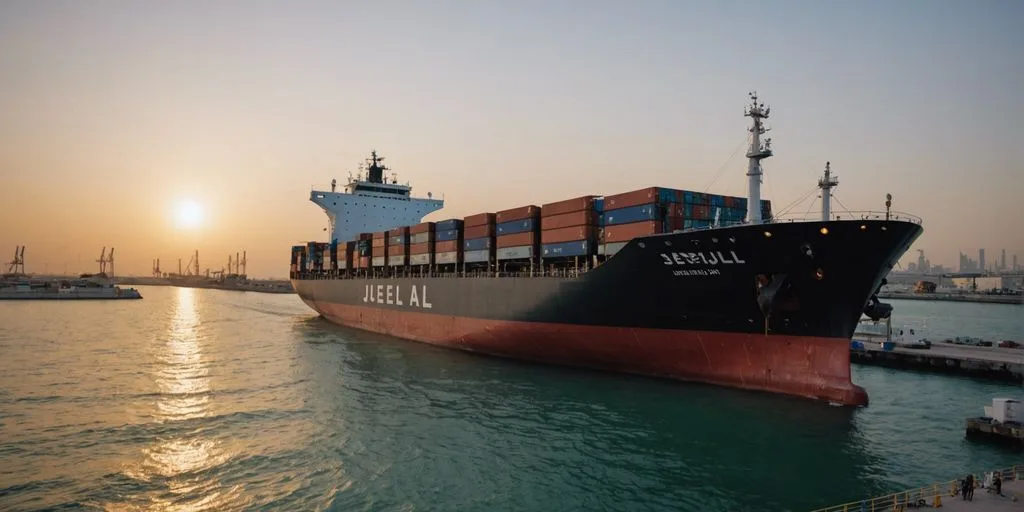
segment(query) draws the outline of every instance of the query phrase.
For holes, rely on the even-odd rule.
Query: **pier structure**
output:
[[[973,474],[975,486],[972,500],[962,500],[960,493],[960,481],[966,474],[956,479],[898,492],[864,499],[814,510],[813,512],[875,512],[904,511],[921,508],[939,508],[951,512],[988,512],[1019,511],[1024,504],[1019,500],[1024,494],[1024,482],[1018,478],[1024,477],[1024,467],[1014,467]],[[997,474],[1001,479],[1001,488],[999,494],[989,485]]]
[[[921,371],[968,376],[1015,383],[1024,383],[1024,348],[980,347],[933,341],[929,349],[896,347],[890,350],[869,349],[851,349],[850,359],[852,363]]]

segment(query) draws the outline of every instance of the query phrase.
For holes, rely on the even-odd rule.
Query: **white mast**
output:
[[[821,195],[822,201],[822,220],[826,222],[830,220],[830,209],[831,189],[838,185],[838,178],[831,176],[830,169],[830,162],[826,162],[826,166],[823,178],[818,181],[818,186],[822,191]]]
[[[759,137],[770,129],[763,127],[762,119],[769,118],[770,107],[765,107],[764,103],[758,103],[757,93],[752,91],[749,95],[752,101],[751,105],[745,109],[744,115],[752,118],[753,124],[749,130],[752,134],[750,147],[746,155],[748,159],[748,190],[747,223],[758,224],[762,223],[761,212],[761,203],[760,188],[762,172],[760,162],[763,159],[774,155],[770,149],[771,139],[767,138],[762,145]]]

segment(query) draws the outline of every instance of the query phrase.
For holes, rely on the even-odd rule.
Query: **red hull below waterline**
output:
[[[345,326],[417,341],[493,355],[549,363],[662,377],[799,396],[850,406],[867,406],[868,397],[864,389],[851,382],[848,340],[820,337],[585,325],[481,319],[303,299],[330,321]]]

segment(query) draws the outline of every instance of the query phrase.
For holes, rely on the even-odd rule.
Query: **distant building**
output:
[[[1001,253],[1001,257],[1000,270],[1006,270],[1006,250],[1002,249]]]
[[[960,277],[956,278],[952,278],[953,285],[958,288],[963,290],[983,292],[995,289],[1014,288],[1016,284],[1013,279],[1009,278],[995,277],[979,277],[975,278]]]
[[[981,248],[980,250],[979,248],[979,258],[978,262],[979,266],[979,270],[983,272],[986,270],[985,257],[985,249]]]
[[[1017,256],[1015,253],[1012,258],[1013,266],[1013,270],[1015,271],[1019,270]]]

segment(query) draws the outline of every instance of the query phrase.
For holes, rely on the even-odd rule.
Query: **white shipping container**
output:
[[[380,267],[385,266],[386,262],[386,258],[383,256],[379,256],[377,257],[373,257],[371,261],[371,265],[375,267]]]
[[[388,266],[402,266],[406,264],[406,258],[404,254],[402,255],[388,256]]]
[[[501,248],[497,250],[497,260],[523,259],[528,259],[533,257],[535,253],[533,245],[522,246]]]
[[[415,244],[427,242],[430,240],[431,232],[425,232],[421,233],[418,233],[410,236],[410,243]]]
[[[343,270],[347,269],[347,262],[344,260],[339,260],[338,263],[338,269]]]
[[[435,262],[438,264],[455,264],[459,261],[457,260],[458,253],[453,251],[453,252],[436,253],[435,258]]]
[[[431,254],[427,253],[421,254],[410,255],[410,265],[429,265],[431,262]]]
[[[489,261],[490,253],[490,249],[483,249],[485,250],[472,251],[468,251],[464,252],[463,258],[464,262],[469,263],[480,263]]]
[[[615,254],[625,246],[628,242],[623,242],[611,243],[605,244],[599,247],[599,254],[603,254],[607,256],[611,256]]]

